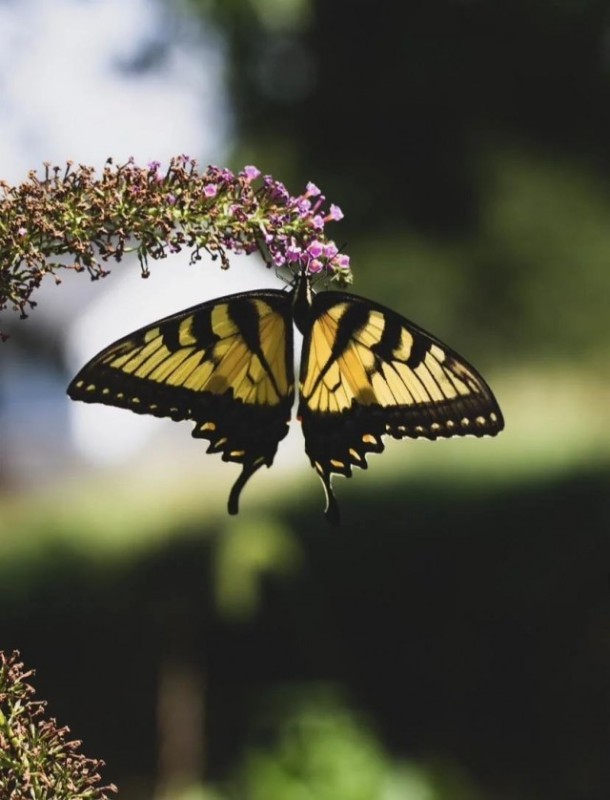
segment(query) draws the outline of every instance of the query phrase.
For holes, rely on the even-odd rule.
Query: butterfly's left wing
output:
[[[331,488],[331,474],[336,473],[349,477],[353,466],[367,468],[366,453],[383,451],[382,436],[435,438],[469,435],[496,435],[504,426],[500,409],[489,387],[477,371],[462,357],[431,335],[391,310],[362,298],[345,293],[323,292],[313,297],[310,327],[304,338],[300,377],[300,398],[298,415],[302,422],[306,451],[324,486],[327,498],[327,515],[331,521],[338,521],[338,507]]]
[[[126,408],[135,412],[180,420],[191,420],[196,423],[192,435],[210,440],[207,452],[221,452],[223,460],[242,464],[242,471],[229,496],[229,513],[237,513],[239,493],[251,475],[263,465],[272,465],[279,441],[287,434],[294,393],[292,320],[289,294],[276,290],[260,290],[223,297],[191,308],[158,321],[122,338],[99,353],[75,377],[67,390],[72,399]]]

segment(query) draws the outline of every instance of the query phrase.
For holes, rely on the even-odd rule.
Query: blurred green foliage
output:
[[[229,797],[242,800],[476,800],[479,796],[466,777],[447,764],[424,765],[395,763],[383,750],[367,722],[353,712],[337,690],[325,685],[284,686],[266,700],[266,710],[257,723],[265,732],[258,731],[258,739],[268,740],[266,746],[253,746],[248,751],[236,782],[229,790]]]
[[[275,734],[278,740],[275,747],[253,749],[248,756],[241,784],[234,793],[235,798],[249,797],[253,800],[297,800],[307,796],[321,800],[336,798],[343,800],[365,800],[381,796],[388,769],[388,764],[375,739],[363,725],[338,703],[329,698],[306,699],[293,690],[290,696],[279,699]]]
[[[345,525],[334,531],[323,521],[318,495],[297,505],[297,492],[275,502],[276,519],[251,509],[235,521],[213,515],[166,525],[165,537],[121,551],[60,545],[41,551],[41,561],[31,560],[26,550],[0,562],[0,603],[4,644],[18,645],[38,671],[40,691],[92,751],[106,759],[108,775],[129,799],[149,796],[157,753],[155,712],[159,672],[166,660],[179,658],[201,673],[204,684],[206,779],[221,795],[237,774],[259,795],[272,779],[282,786],[320,780],[318,761],[331,746],[338,775],[325,773],[330,785],[343,780],[341,762],[364,758],[370,779],[402,783],[400,762],[423,764],[426,784],[441,780],[448,764],[456,764],[456,785],[470,786],[463,773],[479,787],[473,797],[507,796],[602,798],[610,781],[606,719],[610,712],[608,631],[610,602],[607,586],[610,548],[606,468],[514,483],[444,481],[441,476],[361,482],[343,486]],[[308,693],[320,681],[334,683],[351,697],[347,711],[343,699]],[[254,541],[226,558],[247,530]],[[293,697],[276,691],[283,684],[297,685]],[[230,602],[218,605],[220,577]],[[435,791],[441,799],[461,797],[457,790]],[[55,541],[61,541],[62,524],[55,520]]]
[[[216,596],[219,612],[231,619],[244,619],[257,612],[260,602],[260,585],[263,578],[275,574],[294,574],[298,569],[302,556],[300,549],[291,532],[274,519],[260,516],[256,521],[239,520],[229,525],[217,542],[215,565],[215,578]]]

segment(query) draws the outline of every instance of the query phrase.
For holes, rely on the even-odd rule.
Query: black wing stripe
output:
[[[166,348],[172,353],[181,349],[183,345],[180,339],[181,322],[175,321],[167,325],[167,327],[164,331],[163,342]],[[198,342],[193,342],[194,346]]]
[[[351,341],[357,337],[359,331],[364,328],[369,318],[368,309],[364,306],[350,304],[340,319],[336,332],[336,336],[332,345],[330,361],[335,360],[350,346]]]

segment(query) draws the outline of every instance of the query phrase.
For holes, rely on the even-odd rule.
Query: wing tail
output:
[[[320,468],[316,467],[316,471],[320,477],[324,490],[326,499],[325,516],[329,523],[333,525],[340,525],[340,511],[338,503],[331,484],[332,478],[332,474]]]
[[[245,462],[243,465],[242,471],[237,479],[230,492],[228,502],[228,513],[231,515],[237,515],[239,511],[239,497],[245,485],[255,472],[265,463],[265,459],[261,457],[253,461]]]

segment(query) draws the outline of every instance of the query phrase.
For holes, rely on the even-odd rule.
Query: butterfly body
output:
[[[297,417],[302,423],[306,452],[326,491],[328,519],[337,523],[340,513],[330,484],[333,472],[349,477],[353,467],[367,468],[366,454],[384,450],[382,436],[437,439],[461,435],[496,435],[503,427],[502,414],[489,387],[473,367],[444,344],[393,311],[371,301],[343,292],[312,293],[310,276],[300,272],[291,291],[261,290],[231,295],[206,302],[153,323],[115,342],[92,359],[76,376],[67,390],[70,398],[128,408],[138,413],[196,422],[192,435],[209,441],[208,452],[221,453],[223,460],[240,463],[243,469],[229,496],[229,513],[237,513],[240,492],[250,476],[262,466],[272,464],[280,441],[287,435],[295,391],[293,360],[293,322],[303,335]]]

